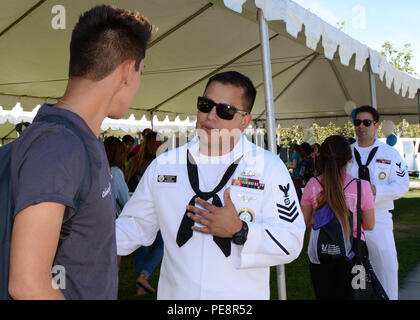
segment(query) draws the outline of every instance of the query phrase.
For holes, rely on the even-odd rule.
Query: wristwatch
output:
[[[242,221],[242,226],[241,230],[234,234],[232,238],[232,241],[233,243],[238,245],[242,245],[246,242],[247,238],[248,230],[248,226],[246,222],[244,221]]]

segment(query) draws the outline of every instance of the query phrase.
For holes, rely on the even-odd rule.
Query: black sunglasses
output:
[[[376,123],[375,121],[367,119],[364,120],[356,119],[354,120],[353,121],[353,122],[356,127],[360,126],[362,122],[363,122],[363,123],[365,127],[369,127],[372,123]]]
[[[210,99],[205,97],[198,97],[197,105],[197,109],[202,112],[207,113],[211,112],[211,111],[215,105],[216,107],[216,113],[219,118],[226,120],[231,120],[233,119],[235,114],[238,113],[242,115],[246,115],[250,113],[248,112],[240,110],[239,110],[235,107],[227,104],[221,103],[217,103]]]

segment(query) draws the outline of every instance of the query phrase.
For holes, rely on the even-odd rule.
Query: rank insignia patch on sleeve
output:
[[[403,171],[398,171],[396,172],[397,176],[402,177],[406,176],[405,175],[405,170],[401,170]]]
[[[402,163],[400,162],[401,163],[397,163],[395,164],[399,167],[399,171],[396,171],[397,176],[402,177],[406,176],[405,175],[405,170],[401,169],[401,167]]]
[[[284,193],[284,197],[287,198],[289,197],[288,193],[290,188],[290,184],[289,183],[285,186],[279,185],[279,189]]]
[[[296,203],[294,200],[293,203],[289,205],[284,205],[276,204],[278,208],[279,216],[280,219],[290,222],[294,222],[294,220],[298,217],[299,213],[297,209]]]
[[[288,184],[285,186],[279,185],[279,189],[283,192],[284,196],[284,203],[287,207],[290,203],[289,193],[288,195],[288,193],[290,188],[290,184]]]

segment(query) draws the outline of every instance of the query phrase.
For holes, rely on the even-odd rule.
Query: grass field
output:
[[[400,285],[409,272],[420,263],[420,216],[418,212],[420,205],[420,190],[412,190],[401,199],[395,202],[395,209],[393,210],[394,230],[399,262],[399,281]],[[286,278],[287,298],[290,300],[311,300],[315,299],[310,278],[307,254],[307,248],[309,237],[309,232],[306,232],[304,246],[299,258],[286,266]],[[120,267],[120,274],[119,299],[138,300],[152,300],[156,299],[156,295],[149,295],[138,297],[136,293],[134,267],[134,254],[123,258]],[[278,299],[276,275],[276,268],[272,266],[270,283],[271,295],[271,299]],[[152,286],[157,288],[159,268],[157,268],[149,280]]]

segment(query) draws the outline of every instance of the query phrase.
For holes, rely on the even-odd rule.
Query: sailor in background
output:
[[[144,174],[136,190],[116,222],[117,255],[128,255],[142,245],[151,245],[159,228],[164,241],[164,253],[158,288],[158,299],[270,299],[269,280],[270,266],[289,263],[298,257],[302,249],[305,226],[303,217],[289,173],[281,160],[274,154],[264,150],[249,142],[242,133],[252,120],[250,114],[256,95],[256,91],[251,81],[240,73],[230,71],[216,75],[209,79],[203,97],[198,97],[197,135],[193,140],[181,147],[162,154],[153,161]]]
[[[370,260],[377,276],[391,300],[398,300],[398,264],[397,255],[393,233],[393,221],[391,211],[394,207],[394,201],[404,195],[409,189],[409,178],[406,165],[397,150],[390,146],[379,141],[376,136],[379,126],[379,112],[370,106],[363,106],[356,109],[354,123],[357,141],[351,145],[353,157],[348,168],[348,173],[358,178],[370,181],[375,200],[375,226],[373,230],[365,232],[366,242],[368,247]]]

